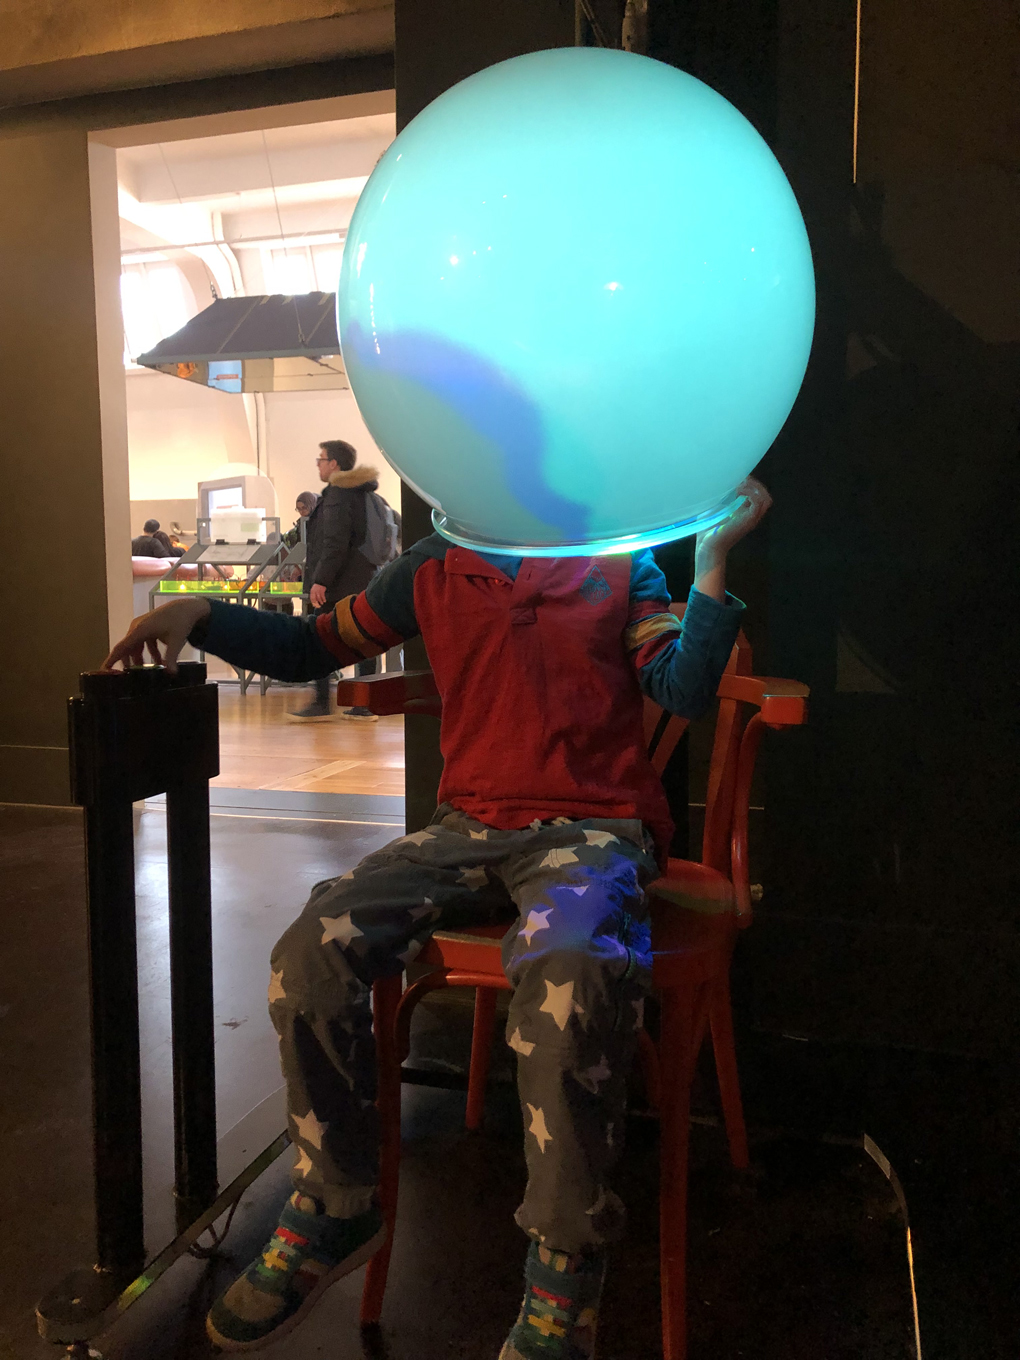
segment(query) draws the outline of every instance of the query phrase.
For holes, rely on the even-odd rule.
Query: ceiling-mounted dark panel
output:
[[[297,357],[317,358],[339,354],[334,293],[314,292],[295,296],[275,295],[217,299],[174,334],[162,340],[148,352],[136,358],[138,364],[153,368],[174,363],[193,363],[217,360],[266,359]]]

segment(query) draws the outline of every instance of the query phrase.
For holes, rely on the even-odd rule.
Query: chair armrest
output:
[[[749,810],[752,779],[761,736],[766,728],[778,729],[805,724],[807,720],[809,687],[801,683],[783,678],[748,676],[727,672],[722,677],[717,693],[721,699],[752,705],[759,710],[751,716],[740,734],[736,755],[729,840],[730,879],[733,885],[738,924],[744,928],[750,923],[752,914],[748,849]]]
[[[804,725],[807,719],[809,687],[799,682],[783,678],[750,676],[726,672],[721,678],[717,692],[719,698],[752,704],[760,710],[762,721],[769,727]]]
[[[337,687],[337,700],[339,704],[366,708],[379,716],[411,712],[439,713],[439,698],[432,670],[415,671],[400,671],[339,681]]]

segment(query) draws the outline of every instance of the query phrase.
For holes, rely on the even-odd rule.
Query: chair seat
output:
[[[653,958],[653,985],[660,989],[686,987],[726,975],[738,927],[732,883],[721,873],[702,864],[670,858],[667,873],[650,885]]]
[[[491,973],[494,987],[509,987],[502,969],[501,942],[512,922],[507,922],[468,927],[458,931],[436,931],[417,958],[416,962],[459,972]]]
[[[676,987],[704,981],[727,968],[738,926],[732,884],[722,874],[701,864],[670,858],[667,873],[650,885],[653,955],[653,984],[659,987]],[[508,985],[503,971],[500,945],[510,923],[506,922],[436,932],[418,957],[417,963],[462,973],[491,975],[494,988],[504,988]]]

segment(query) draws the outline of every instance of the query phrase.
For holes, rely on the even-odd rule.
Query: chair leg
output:
[[[728,977],[724,977],[713,986],[709,1014],[714,1056],[721,1101],[732,1164],[735,1168],[746,1169],[749,1165],[749,1153],[736,1058],[729,984]]]
[[[495,989],[479,987],[475,989],[475,1004],[465,1123],[467,1131],[478,1131],[483,1121],[486,1085],[490,1063],[494,1026],[497,994]]]
[[[368,1264],[361,1302],[360,1321],[363,1326],[379,1323],[381,1315],[396,1222],[399,1180],[401,1141],[400,1114],[401,1090],[400,1066],[396,1049],[395,1029],[396,1015],[402,992],[402,976],[379,979],[373,986],[373,1019],[377,1064],[377,1105],[380,1129],[380,1200],[387,1231],[387,1241]]]
[[[707,999],[704,986],[662,990],[661,994],[660,1060],[663,1065],[660,1110],[660,1271],[663,1343],[663,1360],[686,1360],[686,1248],[690,1090],[704,1023]]]

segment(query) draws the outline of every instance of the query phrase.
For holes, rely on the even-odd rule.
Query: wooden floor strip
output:
[[[304,689],[271,690],[262,697],[254,687],[243,697],[236,686],[220,685],[220,774],[213,784],[224,787],[338,794],[404,796],[403,718],[399,715],[382,718],[376,723],[351,723],[337,717],[330,721],[305,724],[290,721],[285,714],[308,704],[311,692]]]

